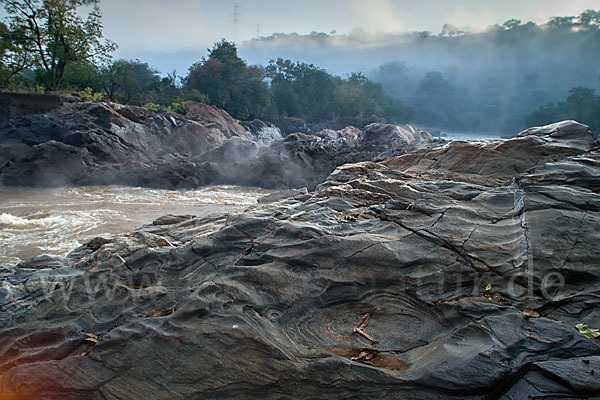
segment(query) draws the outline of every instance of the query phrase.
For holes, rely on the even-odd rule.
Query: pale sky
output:
[[[599,0],[357,0],[306,0],[300,1],[274,0],[101,0],[101,7],[104,13],[104,35],[117,42],[121,48],[116,52],[116,57],[137,58],[151,62],[156,59],[160,65],[154,65],[165,73],[170,68],[165,65],[165,56],[172,53],[173,68],[177,68],[178,72],[185,73],[193,53],[198,52],[196,61],[206,54],[206,48],[223,37],[240,43],[257,35],[257,27],[261,36],[267,36],[277,32],[306,34],[312,31],[346,33],[358,27],[371,32],[385,32],[428,31],[439,33],[444,23],[450,23],[462,28],[477,30],[513,18],[540,23],[545,22],[553,16],[577,15],[586,9],[599,9]],[[238,17],[237,30],[234,25],[234,4],[238,4]]]
[[[513,18],[540,23],[547,21],[551,16],[577,15],[586,9],[599,9],[599,0],[364,0],[305,0],[301,1],[273,0],[102,0],[100,4],[104,14],[105,35],[119,43],[123,49],[148,49],[171,51],[186,48],[204,47],[222,37],[240,42],[256,36],[258,24],[261,37],[277,32],[292,33],[309,33],[313,31],[346,33],[358,26],[366,31],[397,32],[428,30],[437,34],[445,22],[464,28],[481,28]],[[237,35],[234,31],[234,4],[238,4],[238,14]]]
[[[514,18],[539,23],[545,22],[552,16],[579,15],[584,9],[600,9],[600,0],[347,0],[304,0],[300,1],[278,0],[101,0],[100,6],[103,11],[104,36],[118,43],[120,48],[115,54],[116,58],[140,59],[149,63],[164,73],[175,68],[184,75],[191,62],[198,61],[212,44],[222,38],[240,43],[258,35],[267,36],[277,32],[307,34],[312,31],[343,34],[359,27],[369,32],[384,32],[429,31],[439,33],[444,23],[450,23],[464,29],[476,30]],[[238,4],[238,23],[234,24],[234,4]]]

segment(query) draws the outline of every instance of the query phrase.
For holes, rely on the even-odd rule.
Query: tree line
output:
[[[64,90],[82,90],[85,98],[102,98],[125,104],[144,105],[152,109],[166,107],[179,112],[185,112],[184,100],[192,100],[208,103],[224,109],[238,119],[293,117],[303,118],[309,121],[327,120],[342,117],[361,117],[374,115],[392,119],[407,119],[411,112],[408,106],[388,95],[380,84],[372,82],[359,72],[347,78],[337,77],[316,66],[282,59],[274,60],[265,67],[249,65],[238,56],[236,45],[223,39],[208,50],[208,55],[191,66],[186,76],[178,77],[175,72],[163,76],[146,63],[138,60],[121,60],[110,61],[111,53],[117,48],[116,44],[103,38],[99,0],[4,0],[7,21],[0,24],[0,86],[9,90],[51,91]],[[80,17],[77,10],[85,6],[92,6],[85,20]]]
[[[565,118],[576,119],[593,127],[597,133],[600,129],[597,118],[600,114],[594,93],[600,83],[600,11],[586,10],[577,16],[555,17],[541,25],[512,19],[477,33],[467,33],[447,24],[439,35],[425,35],[421,38],[405,38],[409,44],[396,50],[410,61],[388,62],[368,72],[368,77],[382,84],[386,90],[402,99],[414,108],[413,121],[428,126],[454,131],[492,132],[502,134],[512,133],[530,125],[553,122]],[[416,67],[418,60],[415,56],[420,50],[429,60]]]
[[[600,11],[586,10],[577,16],[553,17],[543,24],[513,19],[472,33],[446,24],[439,33],[424,32],[389,33],[381,32],[367,32],[357,29],[344,34],[336,33],[313,32],[309,34],[279,33],[246,41],[240,50],[253,62],[279,57],[303,60],[343,75],[358,68],[371,80],[381,83],[388,93],[412,106],[414,112],[410,121],[428,128],[450,131],[506,135],[521,130],[530,113],[548,103],[562,102],[573,88],[584,87],[598,90],[598,76],[600,72]]]
[[[428,71],[416,76],[405,63],[388,63],[365,75],[358,71],[341,78],[315,65],[279,58],[271,60],[266,66],[249,65],[239,55],[235,44],[224,39],[214,45],[201,60],[191,66],[186,76],[179,76],[174,72],[163,75],[142,60],[112,60],[111,56],[117,45],[103,37],[99,0],[1,0],[8,16],[0,25],[0,86],[3,90],[50,91],[79,91],[85,100],[102,98],[120,103],[145,106],[150,109],[186,113],[185,100],[192,100],[211,104],[224,109],[236,118],[244,120],[257,118],[272,120],[284,117],[301,118],[310,122],[347,118],[381,117],[397,123],[411,122],[430,127],[463,131],[480,129],[492,123],[505,130],[515,130],[525,126],[549,123],[562,119],[576,119],[600,131],[600,101],[593,88],[573,88],[566,100],[544,104],[544,92],[537,87],[538,76],[528,73],[512,85],[519,89],[507,94],[498,89],[507,86],[491,74],[478,83],[478,91],[469,91],[449,78],[453,70]],[[556,37],[582,31],[592,40],[600,34],[600,12],[589,10],[576,17],[556,17],[546,24]],[[495,41],[510,43],[516,36],[541,34],[536,24],[510,20],[490,34]],[[436,41],[461,40],[467,35],[453,27],[446,25]],[[81,17],[83,8],[90,10],[85,18]]]

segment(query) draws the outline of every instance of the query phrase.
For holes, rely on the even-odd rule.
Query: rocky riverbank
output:
[[[0,395],[1,399],[276,398],[516,399],[531,398],[595,398],[600,391],[600,343],[586,327],[599,328],[600,314],[600,147],[588,128],[572,121],[524,132],[514,139],[446,143],[377,162],[369,161],[342,165],[311,192],[299,190],[270,195],[243,213],[204,216],[166,216],[129,234],[94,239],[64,257],[41,257],[0,271]],[[358,133],[332,133],[338,141]]]
[[[0,184],[32,186],[95,185],[122,185],[152,187],[169,189],[192,188],[213,184],[231,184],[272,188],[313,188],[338,166],[348,162],[382,159],[432,145],[432,139],[429,134],[406,127],[374,123],[361,130],[349,128],[338,131],[325,130],[313,135],[296,133],[283,138],[278,128],[262,121],[239,122],[218,108],[198,103],[188,102],[189,111],[185,116],[154,113],[139,107],[105,103],[74,102],[57,106],[52,102],[53,109],[41,108],[42,112],[25,114],[17,112],[0,127]]]

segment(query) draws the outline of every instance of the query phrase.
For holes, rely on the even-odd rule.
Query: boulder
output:
[[[381,160],[392,155],[404,154],[412,150],[431,146],[432,142],[429,134],[406,136],[402,139],[392,143],[382,139],[371,145],[365,145],[363,132],[353,127],[348,127],[339,131],[325,130],[309,135],[301,133],[293,133],[282,139],[265,144],[260,142],[234,138],[230,139],[220,147],[205,153],[196,159],[200,162],[218,163],[222,171],[218,174],[213,175],[213,184],[226,183],[276,189],[306,187],[312,190],[317,184],[321,182],[337,167],[345,163],[367,160]],[[395,131],[394,126],[388,125],[393,132],[404,132],[399,128]]]
[[[12,169],[0,169],[0,181],[7,185],[15,185],[24,182],[28,184],[61,185],[87,185],[120,184],[166,188],[191,188],[195,185],[218,184],[234,184],[283,189],[308,187],[312,189],[338,166],[348,162],[380,160],[433,145],[430,135],[405,127],[375,123],[370,124],[364,132],[351,126],[337,131],[327,129],[311,135],[295,133],[283,138],[279,129],[272,124],[257,120],[246,122],[237,121],[224,111],[206,104],[186,102],[189,111],[185,116],[153,113],[141,107],[99,102],[68,102],[48,110],[45,114],[34,114],[10,119],[0,131],[0,145],[10,147]],[[38,179],[36,170],[27,166],[33,147],[46,144],[52,141],[77,148],[86,170],[49,178],[48,173],[62,173],[56,165],[47,171],[43,180]],[[0,154],[0,168],[8,164],[9,159]],[[15,171],[25,175],[23,180],[15,179]],[[53,145],[37,148],[42,149],[56,149]]]
[[[84,177],[87,169],[84,163],[82,153],[78,148],[62,143],[54,141],[48,141],[48,142],[34,146],[25,154],[21,156],[18,162],[13,163],[3,171],[1,184],[15,186],[60,186],[74,182]]]
[[[425,149],[392,158],[383,163],[388,167],[428,179],[460,181],[489,186],[502,184],[516,175],[547,162],[589,151],[598,145],[598,141],[587,126],[571,121],[568,121],[543,127],[530,129],[511,139],[492,139],[465,141],[452,141],[429,149]]]
[[[208,122],[224,134],[228,138],[233,136],[248,137],[248,132],[240,122],[232,117],[225,111],[217,107],[192,101],[186,101],[185,103],[188,109],[185,117],[195,120]]]
[[[431,142],[433,139],[429,133],[415,130],[409,126],[405,127],[394,125],[378,123],[373,123],[366,126],[364,129],[361,141],[363,145],[386,149],[395,148],[407,148],[422,142]]]

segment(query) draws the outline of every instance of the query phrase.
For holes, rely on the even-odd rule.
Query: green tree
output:
[[[89,87],[96,92],[102,91],[103,87],[101,80],[101,73],[99,68],[95,65],[87,60],[83,60],[83,61],[71,63],[66,66],[63,77],[63,85],[65,88],[84,89]]]
[[[334,99],[336,86],[341,83],[341,79],[330,74],[326,71],[311,64],[290,61],[279,58],[270,62],[266,69],[266,74],[271,80],[271,87],[275,99],[284,101],[283,103],[276,102],[280,114],[307,118],[312,121],[332,118],[335,114],[335,108]],[[285,101],[285,95],[291,92],[296,93],[290,101]],[[294,109],[297,109],[297,113],[293,113]]]
[[[190,67],[188,75],[184,80],[184,89],[189,92],[195,90],[200,93],[207,95],[211,104],[224,109],[237,119],[246,119],[259,117],[265,115],[270,109],[270,94],[268,86],[264,79],[263,70],[257,67],[248,67],[245,61],[238,56],[237,49],[234,43],[222,39],[209,50],[208,58],[204,58]]]
[[[345,83],[336,87],[334,91],[334,101],[336,114],[344,116],[362,116],[364,111],[361,102],[361,93],[359,89],[347,83]]]
[[[418,83],[417,77],[410,70],[405,62],[394,61],[381,65],[377,70],[373,72],[371,76],[373,80],[379,83],[394,97],[401,97],[413,92],[417,89]]]
[[[392,98],[384,89],[380,83],[372,82],[362,73],[353,73],[346,79],[335,76],[322,69],[311,64],[307,64],[279,58],[270,62],[266,69],[266,76],[271,79],[271,87],[274,103],[279,115],[305,118],[310,121],[326,120],[338,117],[358,118],[373,116],[383,117],[390,120],[406,122],[412,111],[404,102]]]
[[[11,77],[21,72],[26,70],[34,65],[32,59],[19,47],[19,43],[21,43],[20,34],[19,32],[14,32],[5,24],[0,21],[0,83],[3,86],[7,84]]]
[[[39,70],[38,77],[49,89],[58,89],[63,83],[65,71],[70,64],[87,61],[95,65],[99,65],[109,59],[110,55],[116,48],[116,44],[103,38],[102,33],[101,12],[98,5],[99,0],[2,0],[7,14],[8,30],[3,37],[9,36],[13,44],[7,55],[13,60],[12,64],[15,68],[10,72],[17,73],[19,68],[35,67]],[[92,6],[85,20],[78,15],[78,9],[85,6]]]
[[[519,27],[523,25],[522,24],[521,20],[515,19],[514,18],[508,20],[503,23],[502,27],[508,30],[514,29]]]
[[[413,102],[417,110],[416,121],[434,127],[446,127],[450,125],[449,118],[452,117],[452,112],[449,106],[453,103],[453,97],[454,91],[447,80],[444,77],[441,72],[435,71],[430,71],[425,74],[421,80],[417,91],[413,99]]]
[[[589,26],[596,26],[596,27],[600,25],[600,10],[597,10],[599,11],[588,9],[590,10],[586,10],[580,14],[579,19],[582,25]]]
[[[554,17],[549,20],[547,24],[549,26],[553,28],[565,28],[569,29],[577,23],[578,18],[574,16],[561,16],[559,17]]]
[[[5,23],[0,22],[0,86],[5,86],[9,79],[11,74],[10,70],[6,64],[6,60],[5,60],[9,45],[12,43],[5,39],[8,35],[8,28]]]
[[[125,60],[121,59],[114,62],[102,72],[101,80],[106,94],[111,100],[124,104],[133,104],[140,105],[151,102],[154,102],[161,85],[161,79],[158,72],[150,67],[149,65],[138,60]]]
[[[589,125],[593,132],[600,134],[600,96],[596,95],[594,88],[576,87],[570,90],[569,95],[564,102],[550,103],[538,108],[526,117],[525,122],[525,126],[535,126],[544,125],[564,120],[574,120]]]

